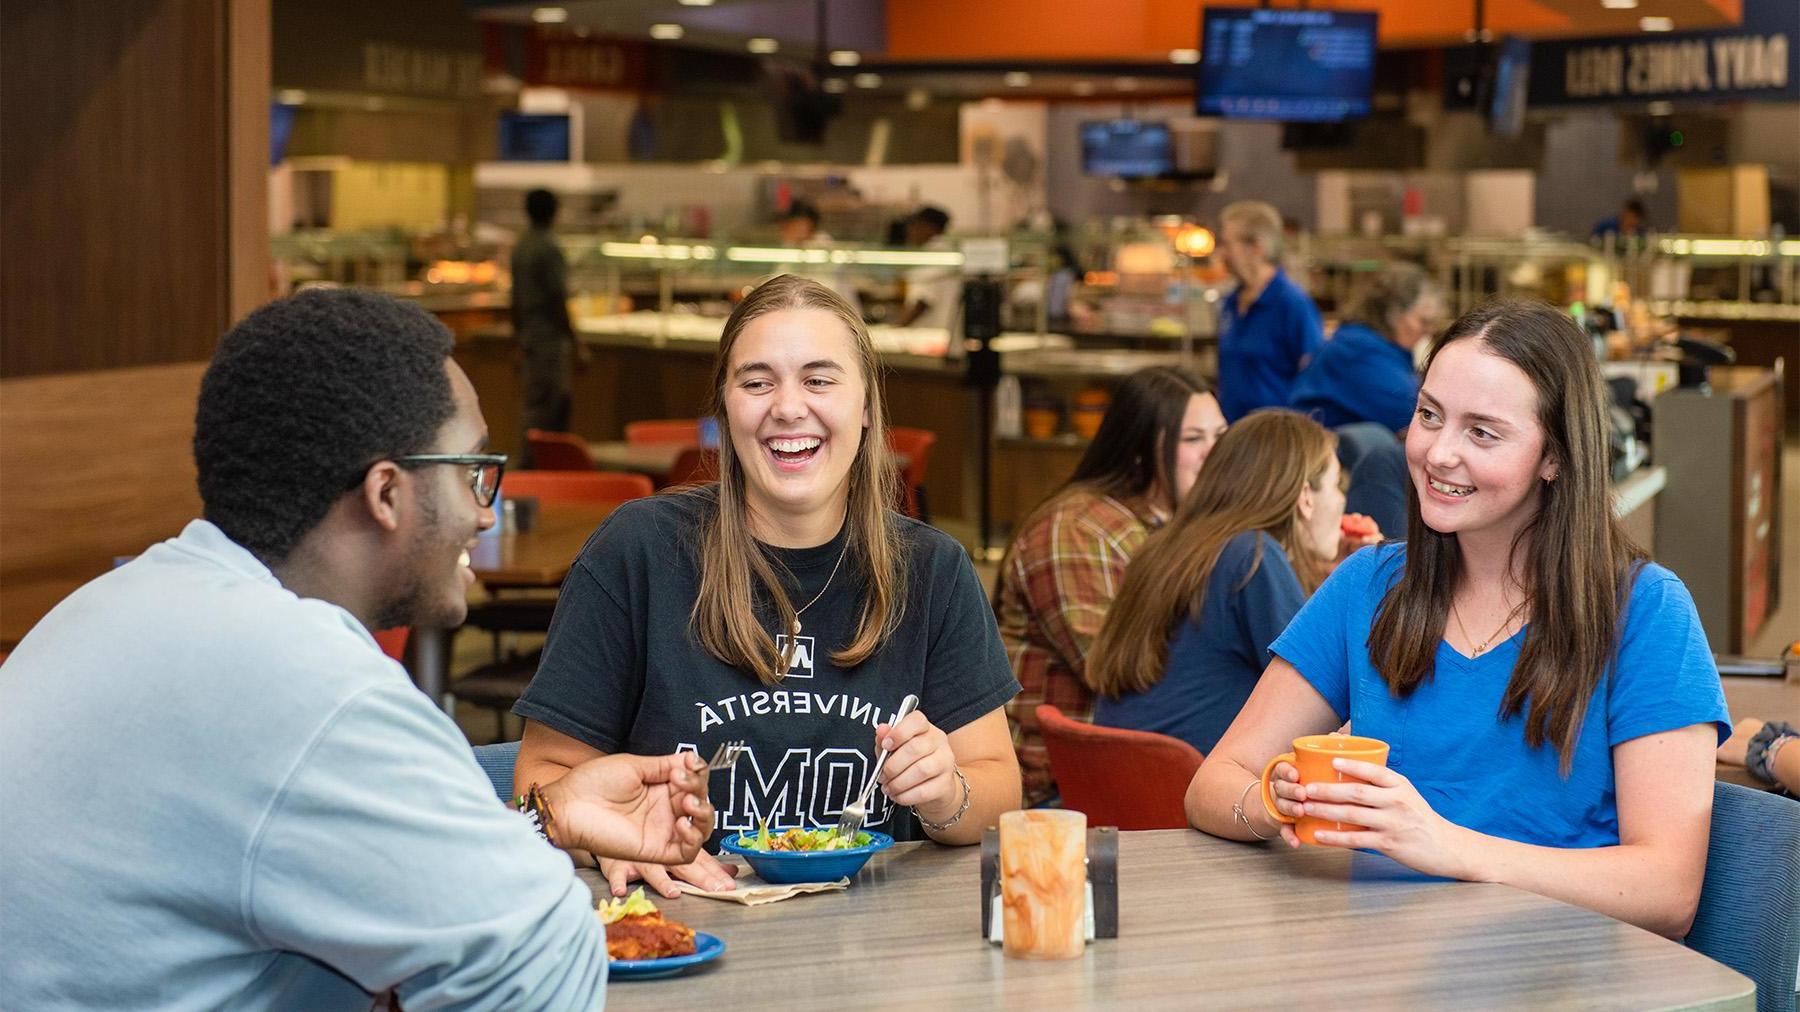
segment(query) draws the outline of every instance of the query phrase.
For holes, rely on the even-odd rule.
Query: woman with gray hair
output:
[[[1376,422],[1397,433],[1407,428],[1414,412],[1419,382],[1413,359],[1414,349],[1431,338],[1443,317],[1443,301],[1434,283],[1419,267],[1399,262],[1382,269],[1354,304],[1332,336],[1294,382],[1290,405],[1331,428],[1358,422]]]
[[[1414,366],[1414,349],[1432,338],[1439,326],[1444,309],[1442,297],[1427,274],[1413,264],[1395,263],[1381,270],[1361,293],[1334,334],[1295,380],[1290,403],[1296,409],[1308,414],[1338,435],[1338,457],[1350,483],[1348,511],[1370,515],[1382,531],[1404,531],[1407,477],[1403,449],[1396,436],[1410,424],[1417,405],[1419,378]]]

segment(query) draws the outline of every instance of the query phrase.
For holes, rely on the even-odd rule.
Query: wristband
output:
[[[1778,721],[1770,721],[1751,738],[1746,750],[1746,768],[1753,777],[1768,783],[1773,783],[1775,779],[1770,764],[1774,755],[1788,740],[1800,735],[1800,731],[1790,724]]]

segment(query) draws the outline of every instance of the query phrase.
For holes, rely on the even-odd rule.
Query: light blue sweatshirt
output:
[[[395,988],[407,1012],[439,1008],[585,1009],[600,1006],[607,972],[603,932],[567,856],[545,844],[497,799],[456,726],[414,687],[349,612],[285,590],[266,567],[208,522],[194,521],[180,535],[75,592],[28,634],[0,671],[0,1000],[10,1008],[368,1009],[372,994]]]

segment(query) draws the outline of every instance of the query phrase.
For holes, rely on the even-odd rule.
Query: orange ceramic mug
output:
[[[1377,739],[1347,735],[1313,735],[1294,739],[1292,752],[1280,754],[1269,761],[1262,774],[1261,787],[1263,802],[1271,817],[1280,822],[1296,826],[1296,833],[1301,843],[1316,844],[1315,833],[1319,831],[1361,831],[1367,827],[1306,816],[1295,819],[1280,812],[1276,807],[1271,781],[1275,766],[1285,761],[1298,768],[1301,784],[1344,782],[1362,782],[1335,770],[1331,762],[1339,757],[1386,766],[1389,749],[1388,744]]]

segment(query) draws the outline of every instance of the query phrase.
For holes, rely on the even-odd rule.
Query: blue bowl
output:
[[[782,884],[828,882],[854,877],[874,853],[892,847],[894,840],[890,835],[864,829],[871,839],[869,844],[859,847],[827,851],[771,851],[754,849],[740,844],[740,834],[735,833],[724,838],[720,845],[720,851],[743,857],[760,877],[769,883]],[[771,835],[780,831],[770,827]]]

